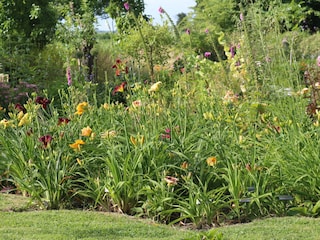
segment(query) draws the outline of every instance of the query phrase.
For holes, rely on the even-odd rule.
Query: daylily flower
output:
[[[21,111],[17,114],[17,119],[20,120],[21,120],[21,119],[24,115],[24,113],[25,112]]]
[[[101,133],[101,138],[103,138],[103,139],[115,137],[117,134],[115,130],[109,130],[111,131],[107,131],[103,133]]]
[[[80,151],[80,146],[85,144],[86,143],[82,140],[81,139],[77,139],[74,143],[68,145],[71,147],[71,148],[77,151]]]
[[[81,115],[87,110],[88,104],[87,102],[81,102],[83,103],[79,103],[76,108],[77,110],[78,111],[74,114]]]
[[[159,81],[157,82],[152,85],[151,86],[149,90],[148,91],[149,93],[158,91],[160,87],[160,86],[162,83],[163,82]]]
[[[135,107],[136,108],[141,106],[142,105],[141,100],[136,100],[132,102],[133,107]]]
[[[4,119],[0,121],[0,125],[4,127],[5,130],[7,127],[13,127],[14,126],[13,121],[14,120],[10,120]]]
[[[44,109],[46,109],[48,104],[50,104],[51,100],[48,99],[40,96],[37,96],[36,100],[35,101],[36,103],[41,104]]]
[[[225,103],[230,103],[230,102],[234,103],[238,101],[238,97],[237,95],[232,92],[234,91],[228,90],[226,93],[226,94],[223,99]]]
[[[216,165],[217,161],[216,157],[210,156],[212,157],[208,157],[206,161],[209,166],[213,166]]]
[[[121,84],[115,87],[112,93],[113,95],[118,92],[124,92],[125,88],[127,84],[127,82],[122,82]]]
[[[27,124],[30,122],[30,117],[28,113],[25,113],[18,124],[19,127]]]
[[[18,103],[16,104],[15,105],[15,109],[18,109],[16,110],[21,111],[25,113],[26,111],[25,107]]]
[[[43,135],[45,136],[41,136],[39,139],[39,141],[43,143],[43,147],[46,148],[47,148],[50,143],[52,140],[53,139],[51,135]]]
[[[69,120],[71,119],[65,118],[60,117],[59,119],[58,117],[58,125],[67,124],[71,121]]]
[[[107,110],[109,109],[109,104],[108,103],[104,103],[103,106],[104,109]]]
[[[163,179],[167,182],[168,186],[176,185],[178,183],[179,179],[171,176],[167,176]]]
[[[92,129],[88,126],[84,128],[81,130],[81,136],[90,137],[92,133]]]

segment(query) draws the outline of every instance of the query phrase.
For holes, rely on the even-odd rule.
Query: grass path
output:
[[[20,196],[3,194],[0,194],[0,239],[12,240],[10,239],[40,240],[53,239],[57,240],[82,239],[136,240],[144,240],[163,239],[167,240],[192,239],[214,239],[212,238],[203,238],[203,236],[209,236],[208,232],[201,232],[181,229],[163,225],[150,221],[113,213],[68,210],[50,211],[18,211],[27,209],[27,199]],[[213,231],[223,233],[223,239],[238,240],[243,240],[289,239],[295,240],[301,239],[316,240],[320,240],[320,219],[297,217],[287,217],[283,218],[272,218],[261,220],[257,220],[247,224],[241,224],[222,227]]]

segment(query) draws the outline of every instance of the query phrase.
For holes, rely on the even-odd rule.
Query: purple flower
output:
[[[164,9],[161,7],[159,7],[158,12],[159,10],[160,14],[163,14],[164,13]]]
[[[230,48],[231,58],[233,58],[235,56],[236,52],[236,47],[235,46],[231,46]]]
[[[203,54],[205,55],[203,56],[207,58],[211,56],[211,52],[206,52]]]
[[[205,29],[205,33],[208,34],[209,33],[209,29],[207,29],[209,28]]]
[[[317,61],[317,66],[319,66],[320,68],[320,54],[317,58],[316,63]]]
[[[190,29],[186,29],[186,34],[190,35]]]
[[[128,12],[130,8],[130,6],[128,2],[127,2],[125,4],[124,2],[124,7]]]
[[[71,69],[69,65],[66,70],[66,74],[68,86],[71,86],[72,84],[72,82]]]

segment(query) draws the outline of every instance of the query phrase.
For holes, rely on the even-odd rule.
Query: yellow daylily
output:
[[[117,133],[115,130],[111,130],[109,131],[108,131],[101,133],[101,138],[105,139],[114,137],[118,134]]]
[[[147,91],[150,93],[155,92],[159,90],[160,86],[162,83],[163,82],[159,81],[157,82],[152,85],[151,86],[149,90]]]
[[[6,129],[8,127],[13,127],[14,126],[13,121],[14,120],[10,120],[4,119],[0,121],[0,125],[4,127]]]
[[[26,125],[30,123],[30,117],[29,113],[25,113],[20,120],[20,122],[18,124],[19,127],[25,125]]]
[[[73,143],[68,145],[72,148],[72,149],[80,151],[80,146],[85,144],[85,142],[83,140],[79,139],[78,139]]]
[[[88,126],[84,128],[81,130],[81,136],[90,137],[92,133],[92,129]]]
[[[210,156],[212,157],[208,157],[206,161],[209,166],[213,166],[216,165],[217,161],[216,157]]]
[[[88,107],[88,103],[86,102],[82,102],[77,105],[76,110],[77,110],[75,114],[80,115],[81,115],[86,111]]]

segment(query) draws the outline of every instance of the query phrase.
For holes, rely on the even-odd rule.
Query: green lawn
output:
[[[27,209],[28,199],[23,197],[14,195],[0,194],[0,217],[1,221],[0,228],[0,239],[30,239],[34,240],[39,239],[43,240],[48,239],[96,239],[133,240],[144,239],[148,240],[157,239],[174,240],[181,239],[214,239],[212,238],[201,238],[210,235],[205,232],[194,231],[162,225],[149,220],[145,220],[120,214],[99,212],[67,210],[51,211],[34,210],[30,211],[18,211]],[[264,239],[304,239],[316,240],[320,239],[320,219],[297,217],[286,217],[284,218],[272,218],[261,220],[257,220],[250,223],[225,226],[214,230],[214,231],[223,233],[223,239],[237,240],[246,239],[253,240]],[[35,209],[34,205],[31,209]]]

